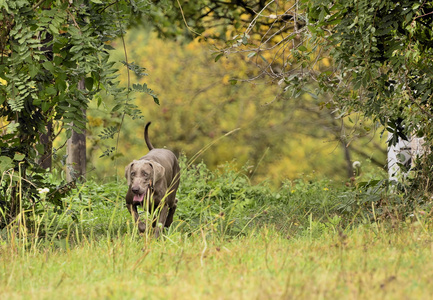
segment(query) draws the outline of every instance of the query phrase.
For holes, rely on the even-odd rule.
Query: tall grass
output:
[[[97,240],[84,238],[72,248],[61,250],[51,247],[40,248],[36,251],[22,251],[6,244],[1,244],[0,298],[5,299],[99,299],[103,298],[118,299],[274,299],[328,299],[332,298],[377,299],[427,299],[431,296],[433,279],[432,246],[431,236],[419,226],[409,225],[397,234],[384,228],[377,233],[368,226],[359,226],[346,234],[335,234],[329,231],[313,239],[306,236],[287,238],[272,226],[251,229],[243,236],[221,239],[205,229],[199,234],[191,234],[173,231],[161,239],[146,244],[144,239],[132,233],[121,234]]]
[[[62,209],[44,201],[43,196],[29,209],[22,211],[23,222],[14,222],[0,231],[0,299],[102,298],[125,299],[251,299],[327,299],[332,298],[379,299],[400,299],[429,297],[432,292],[433,264],[430,259],[433,251],[430,215],[424,211],[411,210],[410,216],[405,219],[400,211],[383,212],[388,202],[398,199],[376,184],[365,184],[361,190],[325,180],[286,182],[277,191],[266,184],[252,185],[247,176],[226,166],[217,171],[209,171],[203,163],[188,168],[182,159],[182,178],[178,194],[179,202],[173,225],[157,240],[139,233],[124,204],[125,184],[113,181],[105,184],[100,184],[91,180],[79,186],[64,200]]]
[[[387,207],[396,208],[395,199],[389,195],[386,188],[376,184],[364,184],[362,190],[327,180],[313,180],[307,178],[293,182],[287,181],[278,189],[273,189],[265,182],[253,186],[243,171],[235,170],[228,164],[215,171],[211,171],[202,163],[192,166],[187,165],[186,158],[181,158],[182,179],[177,195],[180,200],[175,216],[175,221],[170,230],[191,234],[200,234],[204,231],[209,231],[220,238],[235,237],[247,234],[248,230],[257,226],[272,225],[285,236],[307,235],[311,237],[320,236],[323,231],[331,230],[336,233],[363,222],[377,221],[377,217],[385,217],[401,220],[403,215],[401,211],[393,211]],[[125,183],[112,180],[102,185],[89,179],[85,184],[81,184],[68,196],[63,199],[62,208],[44,200],[44,194],[26,209],[22,209],[18,219],[0,231],[0,237],[4,240],[10,240],[14,232],[19,232],[22,241],[29,237],[32,243],[41,244],[57,244],[60,248],[85,238],[98,239],[111,235],[123,234],[134,231],[133,221],[125,206],[124,196],[127,190]],[[47,180],[52,186],[56,179],[51,176]]]

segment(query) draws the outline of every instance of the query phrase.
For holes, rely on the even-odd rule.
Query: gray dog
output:
[[[155,227],[155,237],[159,236],[163,228],[171,225],[177,205],[176,192],[179,185],[180,170],[177,158],[171,150],[163,149],[155,149],[148,138],[148,128],[151,123],[149,122],[145,127],[144,139],[150,152],[141,158],[130,163],[125,169],[125,175],[129,188],[126,197],[126,202],[128,210],[133,216],[138,225],[140,232],[144,232],[146,228],[145,224],[139,220],[139,216],[137,210],[137,206],[148,207],[149,211],[155,211],[161,205],[161,210],[159,215],[159,219],[153,221],[153,227]],[[145,203],[149,199],[151,203]],[[156,226],[157,221],[159,226]]]

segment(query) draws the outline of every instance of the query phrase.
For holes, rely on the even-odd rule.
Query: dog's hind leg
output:
[[[172,223],[173,221],[173,217],[176,210],[177,206],[178,199],[176,198],[173,206],[169,208],[169,210],[167,218],[165,223],[165,227],[169,227]]]

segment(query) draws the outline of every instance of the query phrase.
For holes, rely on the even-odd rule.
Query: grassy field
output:
[[[309,178],[292,183],[284,183],[280,189],[274,191],[265,185],[251,185],[246,177],[235,171],[211,172],[201,165],[184,171],[178,196],[180,200],[175,222],[162,238],[155,240],[149,235],[138,234],[124,205],[125,185],[112,182],[101,184],[91,181],[79,186],[64,200],[61,209],[44,201],[43,194],[38,204],[25,211],[27,230],[14,223],[0,231],[0,299],[431,299],[433,294],[433,251],[432,226],[428,203],[421,207],[408,207],[409,200],[380,188],[381,184],[356,188],[328,181]]]
[[[361,226],[344,233],[326,233],[317,239],[306,236],[290,238],[267,226],[251,230],[246,236],[222,239],[206,231],[191,235],[174,232],[162,239],[146,241],[145,237],[133,233],[103,238],[82,240],[70,248],[62,249],[48,246],[23,249],[16,244],[3,244],[0,249],[0,299],[251,299],[430,299],[433,292],[433,264],[432,260],[433,244],[430,233],[419,222],[398,230],[389,231],[375,226]]]

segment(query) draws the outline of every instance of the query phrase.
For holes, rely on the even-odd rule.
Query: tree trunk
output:
[[[40,156],[39,163],[40,167],[44,169],[50,169],[51,171],[52,163],[52,129],[53,125],[51,121],[47,124],[46,128],[47,132],[40,135],[40,138],[39,143],[43,145],[44,147],[44,151],[43,153],[39,153],[41,157]]]
[[[351,161],[351,157],[349,148],[346,144],[345,141],[342,141],[342,144],[345,158],[347,165],[346,169],[347,171],[348,178],[350,178],[354,176],[353,166]]]
[[[39,143],[45,147],[43,153],[39,153],[40,158],[39,158],[38,162],[41,168],[46,169],[51,169],[52,165],[52,139],[53,125],[52,121],[46,118],[47,123],[46,124],[46,133],[42,133],[40,136]],[[53,35],[46,33],[46,38],[41,41],[42,46],[38,49],[46,56],[49,61],[53,61],[53,47],[51,43],[53,39]],[[45,10],[49,10],[49,7],[46,7]],[[51,82],[52,84],[55,82]],[[48,115],[48,113],[45,114]]]
[[[67,181],[70,182],[76,179],[81,177],[83,179],[85,178],[86,168],[86,136],[85,132],[79,133],[73,130],[71,138],[67,142],[67,158],[66,162],[67,168]],[[79,89],[85,90],[84,82],[83,78],[79,83]],[[82,110],[83,115],[86,116],[86,111]]]

